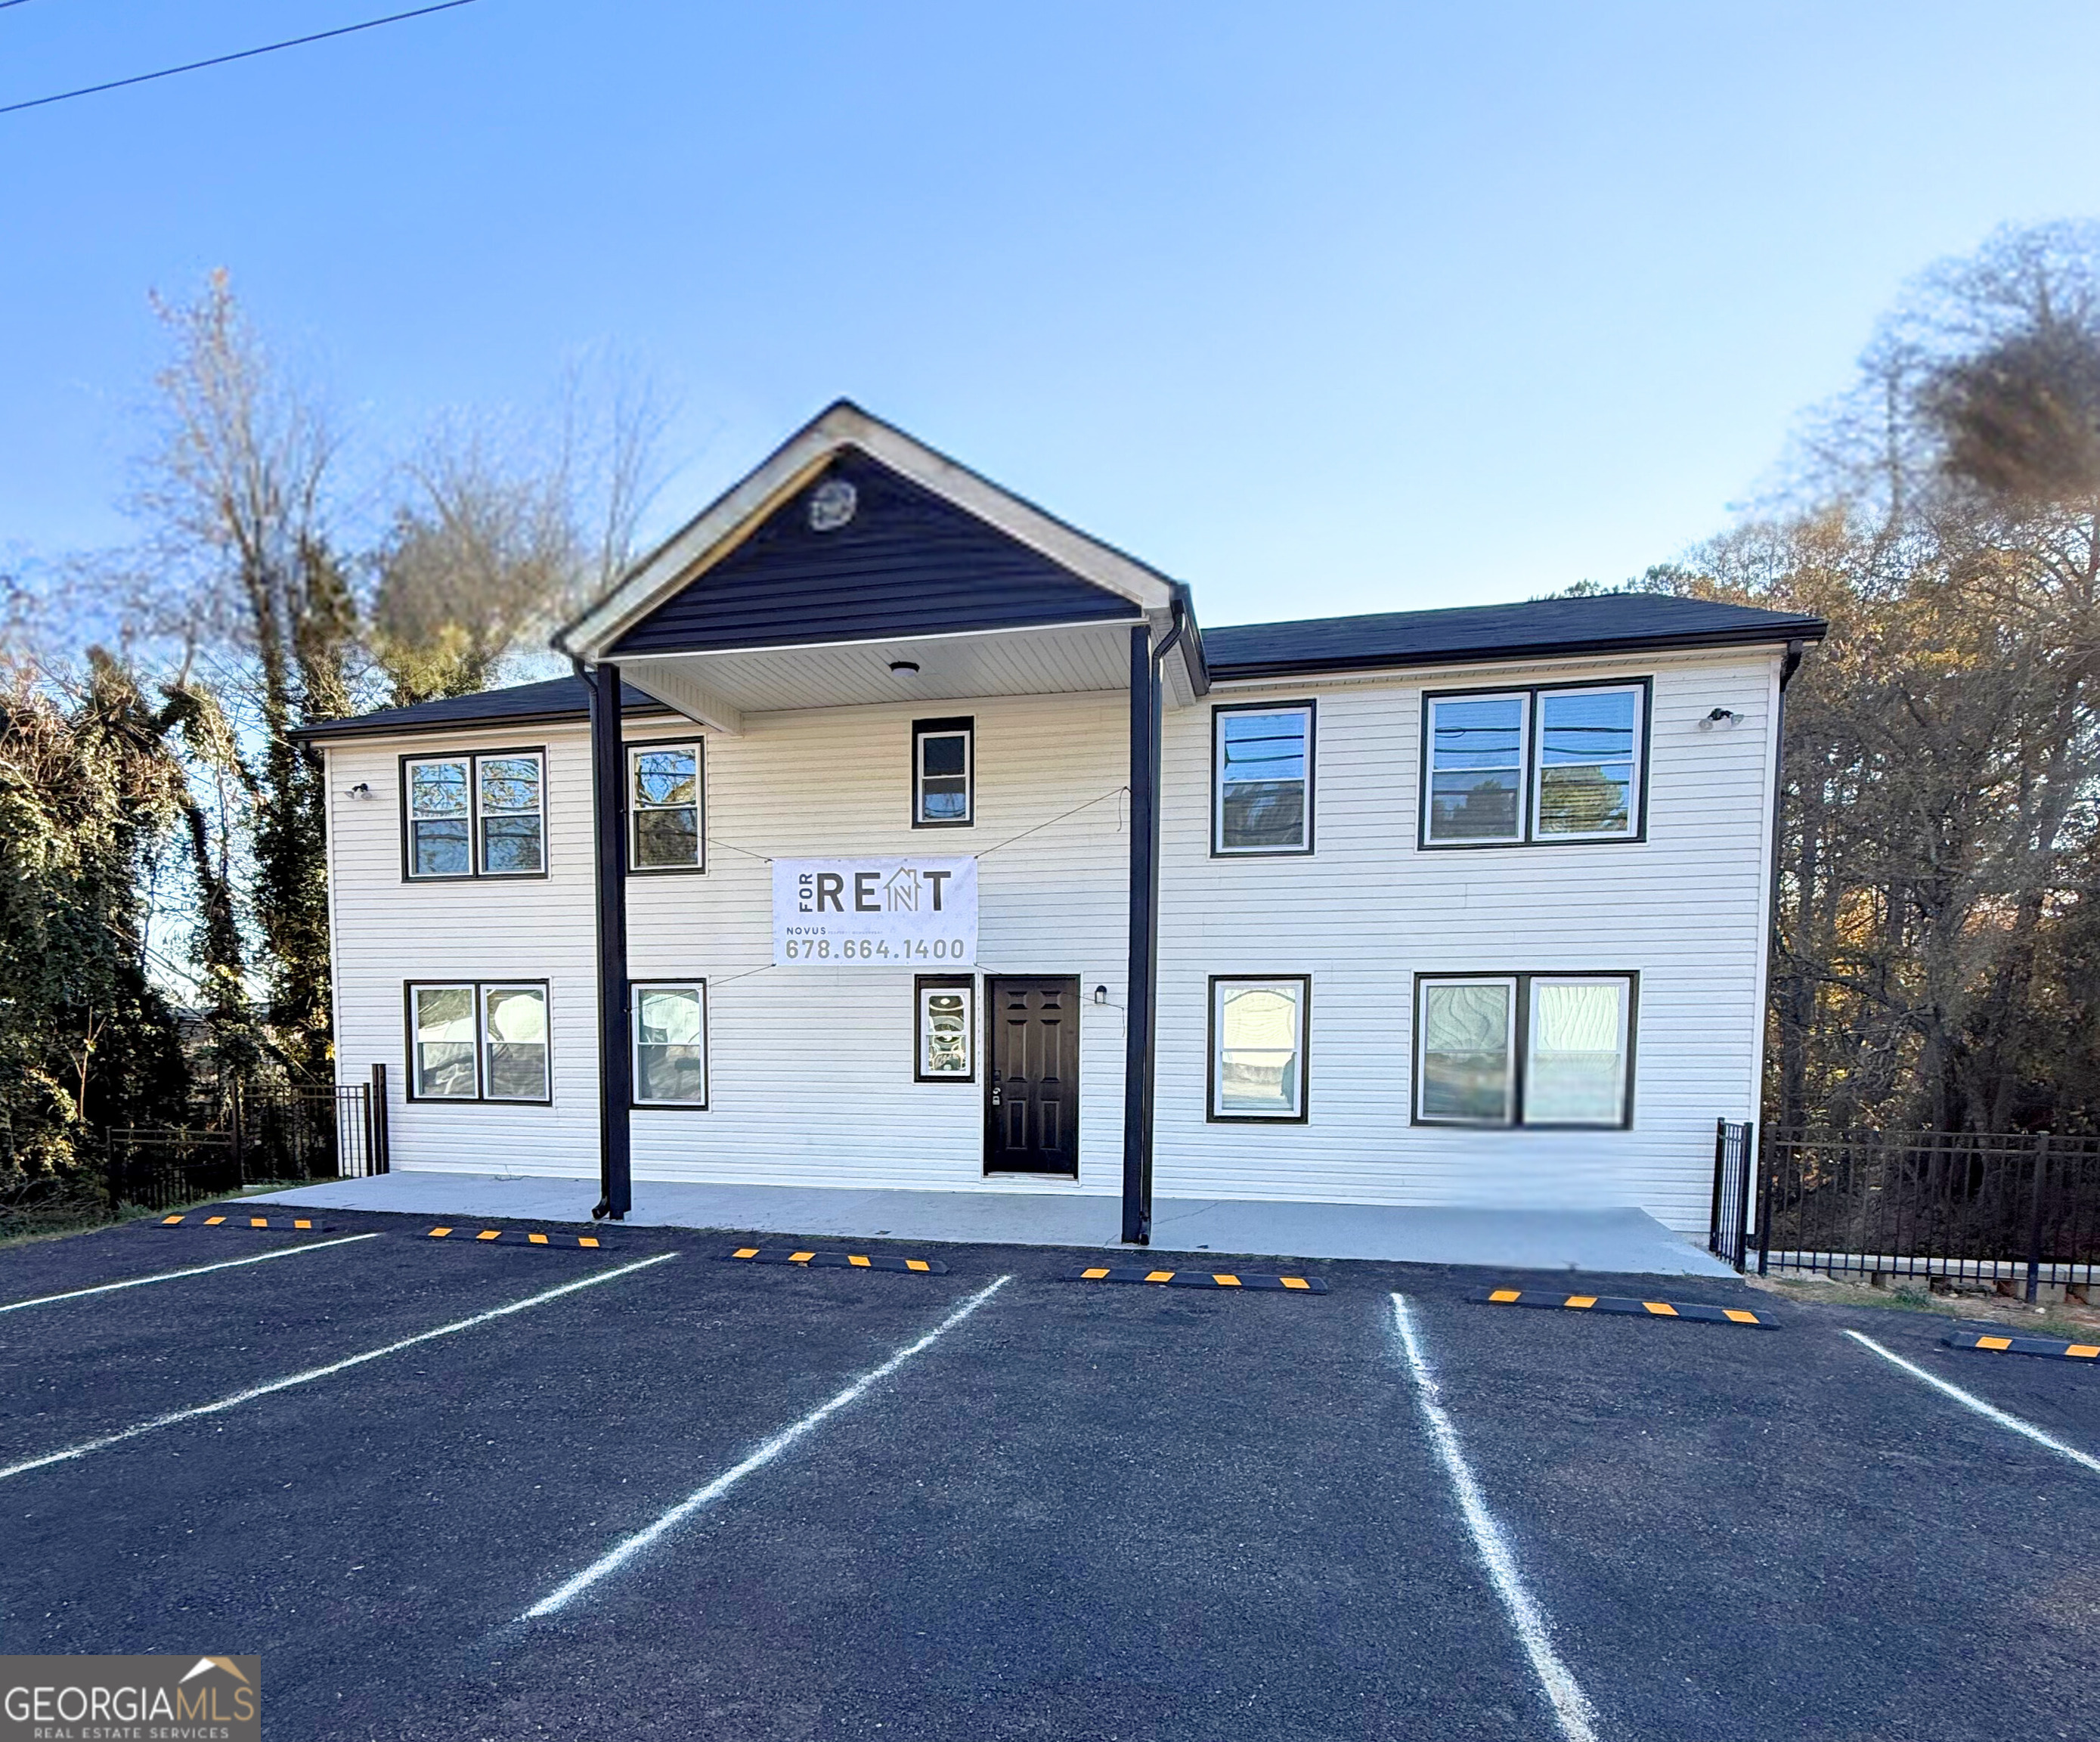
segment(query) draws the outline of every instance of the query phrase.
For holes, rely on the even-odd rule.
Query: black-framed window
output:
[[[976,981],[973,975],[919,975],[915,977],[915,1081],[974,1083],[977,1044]]]
[[[974,723],[973,717],[915,720],[912,729],[912,824],[914,827],[966,827],[973,824],[973,763]]]
[[[1643,679],[1425,695],[1419,843],[1425,847],[1462,847],[1637,840],[1644,834],[1650,682]]]
[[[638,1108],[666,1108],[706,1110],[708,1097],[706,987],[704,979],[635,982],[629,986],[633,1054],[633,1105]]]
[[[1631,973],[1510,973],[1416,976],[1414,1123],[1437,1125],[1623,1129],[1631,1125],[1638,975]]]
[[[1313,785],[1315,753],[1315,703],[1307,701],[1223,705],[1213,707],[1212,848],[1213,856],[1252,856],[1310,853],[1313,848]]]
[[[546,875],[545,765],[544,748],[401,758],[404,877],[412,881]]]
[[[405,988],[409,1067],[408,1095],[413,1100],[546,1103],[551,1099],[548,987],[545,981],[461,981],[408,983]]]
[[[1303,1122],[1308,1118],[1307,1079],[1310,977],[1301,974],[1210,977],[1208,1117],[1211,1121]]]
[[[629,870],[638,873],[704,870],[704,752],[703,741],[695,740],[629,745]]]

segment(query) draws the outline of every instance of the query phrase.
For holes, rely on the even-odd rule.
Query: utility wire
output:
[[[441,0],[437,3],[349,25],[77,89],[0,106],[0,116],[150,82],[381,27],[474,3],[474,0]],[[24,0],[0,0],[0,7],[23,3]]]

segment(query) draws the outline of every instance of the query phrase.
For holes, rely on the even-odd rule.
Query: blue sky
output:
[[[569,360],[611,347],[662,378],[680,405],[660,523],[681,519],[823,405],[842,394],[1193,584],[1207,622],[1481,602],[1626,577],[1720,526],[1771,466],[1798,410],[1840,387],[1874,319],[1910,273],[2007,222],[2100,214],[2100,11],[2085,4],[1228,5],[607,5],[483,0],[441,16],[0,120],[0,550],[55,552],[122,538],[118,501],[160,341],[147,293],[187,294],[222,265],[277,345],[331,393],[367,452],[400,447],[445,407],[537,405]],[[32,0],[0,11],[0,104],[377,15],[386,0]]]

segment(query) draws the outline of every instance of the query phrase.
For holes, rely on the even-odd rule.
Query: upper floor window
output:
[[[629,746],[630,869],[638,872],[704,869],[704,751],[698,741],[677,744],[656,744]]]
[[[1417,984],[1415,1121],[1427,1124],[1623,1127],[1630,1122],[1634,975],[1518,974],[1420,978]]]
[[[1644,826],[1644,754],[1648,683],[1631,683],[1427,696],[1421,842],[1424,847],[1506,845],[1551,842],[1638,839]]]
[[[961,718],[914,721],[912,735],[913,794],[912,823],[915,827],[968,826],[973,822],[973,718]]]
[[[432,879],[544,874],[545,866],[544,752],[536,749],[485,753],[442,758],[404,758],[404,852],[406,874],[412,879]]]
[[[1308,853],[1312,850],[1312,784],[1315,709],[1312,701],[1221,705],[1213,710],[1213,851],[1215,856]]]

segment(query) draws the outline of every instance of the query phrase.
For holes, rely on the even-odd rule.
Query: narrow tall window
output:
[[[1430,705],[1430,764],[1427,834],[1435,842],[1514,842],[1522,839],[1525,748],[1529,697],[1525,695],[1432,699]]]
[[[476,1039],[476,990],[472,984],[415,987],[412,994],[414,1094],[421,1099],[477,1099],[479,1095]]]
[[[407,764],[409,869],[412,877],[463,877],[471,874],[470,763],[469,758],[411,762]]]
[[[548,993],[544,982],[412,984],[407,988],[410,1041],[410,1096],[413,1099],[547,1103],[551,1098]]]
[[[1312,851],[1314,705],[1308,702],[1214,708],[1213,851],[1220,855],[1299,853]]]
[[[915,1077],[919,1081],[969,1082],[974,1081],[975,1012],[975,981],[969,976],[918,976],[915,980],[917,1045]]]
[[[1425,847],[1473,847],[1636,839],[1643,830],[1643,762],[1648,685],[1641,683],[1531,688],[1502,692],[1427,696],[1420,844]]]
[[[405,871],[411,880],[540,875],[546,870],[543,752],[535,749],[402,759]]]
[[[973,822],[973,719],[963,718],[915,721],[913,727],[913,826],[917,827],[966,827]]]
[[[633,1100],[637,1107],[671,1107],[704,1109],[708,1100],[704,982],[635,984],[632,995],[634,1053]]]
[[[1302,975],[1259,979],[1214,978],[1211,983],[1211,1120],[1302,1121],[1306,1117],[1305,1040],[1310,979]]]
[[[1511,1121],[1515,1107],[1514,1015],[1516,991],[1515,979],[1423,981],[1422,985],[1418,1041],[1418,1116],[1425,1121],[1502,1125]]]
[[[544,986],[488,986],[483,988],[486,1042],[485,1097],[495,1100],[543,1101],[549,1098],[549,1059],[546,993]]]
[[[702,746],[695,743],[634,746],[629,749],[632,825],[631,869],[641,872],[704,869]]]
[[[1525,1123],[1617,1126],[1625,1122],[1630,982],[1622,978],[1582,979],[1533,976],[1529,982],[1530,1024],[1524,1109]]]

